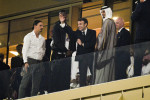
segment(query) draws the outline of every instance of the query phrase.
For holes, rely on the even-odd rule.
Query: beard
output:
[[[41,33],[43,29],[40,29],[40,31]]]

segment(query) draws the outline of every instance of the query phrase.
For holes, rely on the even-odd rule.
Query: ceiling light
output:
[[[114,22],[116,20],[117,20],[118,17],[113,17]]]
[[[11,53],[16,56],[20,55],[19,54],[18,52],[14,51],[8,51]]]

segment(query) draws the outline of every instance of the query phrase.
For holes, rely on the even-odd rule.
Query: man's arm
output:
[[[142,5],[143,7],[142,3],[139,3],[136,7],[135,11],[132,13],[131,19],[134,21],[136,21],[140,18],[142,10]]]
[[[42,56],[44,57],[46,49],[46,42],[44,38],[43,43],[43,47],[42,45],[43,50],[42,54],[43,52]]]
[[[24,41],[22,52],[23,56],[23,60],[25,64],[25,69],[27,73],[27,68],[29,65],[27,61],[27,54],[30,44],[30,40],[28,36],[25,36]]]

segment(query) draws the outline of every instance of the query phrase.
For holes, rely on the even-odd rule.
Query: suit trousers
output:
[[[28,66],[27,73],[26,71],[21,81],[21,83],[19,89],[19,94],[18,98],[23,98],[31,95],[32,96],[38,95],[36,94],[40,91],[39,88],[40,90],[40,85],[42,78],[42,77],[44,73],[44,68],[42,63],[40,63],[41,61],[29,58],[28,57],[29,68]],[[30,87],[31,84],[31,89],[29,89]],[[27,90],[31,90],[31,92],[29,91]]]
[[[57,54],[57,52],[53,52],[52,58],[53,60],[51,62],[51,78],[52,76],[51,81],[52,82],[51,85],[52,85],[51,92],[53,92],[65,90],[70,88],[70,80],[71,76],[70,78],[71,72],[71,58],[69,57],[67,58],[66,59],[64,54]]]
[[[87,83],[87,68],[89,67],[91,73],[93,76],[93,57],[94,59],[93,53],[89,53],[85,54],[76,56],[77,57],[76,60],[78,59],[79,63],[79,67],[80,81],[79,80],[80,84],[80,87],[86,86],[87,85],[86,81]]]

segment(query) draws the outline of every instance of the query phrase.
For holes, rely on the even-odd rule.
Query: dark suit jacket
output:
[[[116,46],[119,47],[123,46],[130,45],[130,39],[131,41],[130,32],[124,28],[121,30],[122,31],[118,33],[117,36],[117,42]]]
[[[6,64],[0,61],[0,71],[10,69],[10,67]]]
[[[136,34],[135,41],[136,43],[140,42],[149,41],[150,39],[150,0],[145,0],[147,1],[143,3],[139,3],[136,7],[136,8],[131,17],[132,20],[136,22]],[[141,41],[138,41],[139,40]]]
[[[16,57],[12,57],[11,62],[11,68],[15,68],[22,67],[24,63],[23,62],[23,58],[19,56],[14,56]]]
[[[60,21],[56,22],[56,23],[53,29],[53,36],[54,44],[54,48],[52,47],[54,50],[54,51],[61,52],[67,52],[68,51],[66,47],[65,46],[66,32],[68,35],[70,40],[69,44],[69,48],[71,51],[75,51],[75,50],[74,35],[72,34],[74,34],[71,27],[70,26],[66,24],[66,25],[63,29],[60,25]]]
[[[84,46],[77,45],[77,55],[81,55],[82,54],[94,52],[95,48],[96,40],[96,31],[89,29],[88,29],[85,37],[83,36],[81,31],[77,30],[75,34],[76,34],[76,39],[80,39],[82,42],[83,44],[84,42]]]

